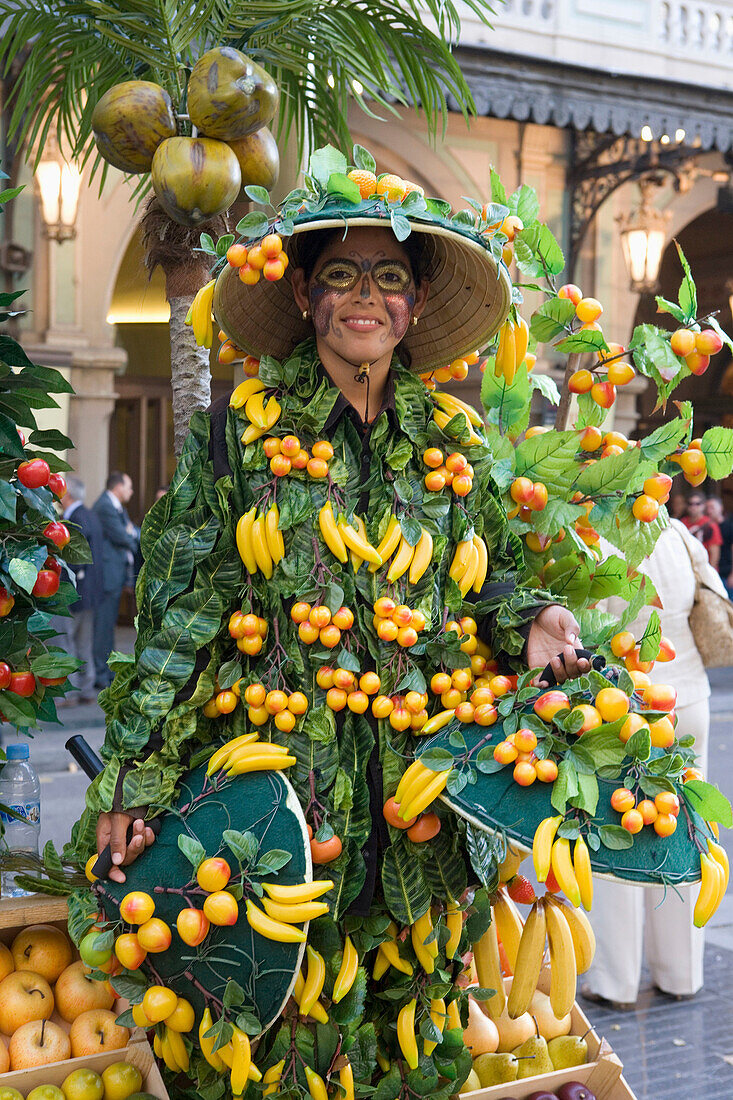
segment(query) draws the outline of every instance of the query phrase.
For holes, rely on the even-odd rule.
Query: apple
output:
[[[9,1068],[9,1051],[4,1041],[0,1040],[0,1074],[7,1072]]]
[[[675,331],[672,335],[670,341],[671,347],[675,354],[683,358],[687,357],[696,348],[696,334],[687,328],[682,328]]]
[[[575,284],[569,283],[561,286],[558,292],[558,297],[562,299],[569,299],[576,307],[583,297],[581,289]]]
[[[631,713],[625,720],[619,732],[619,739],[624,743],[628,742],[632,735],[642,729],[650,729],[647,722],[639,713]]]
[[[4,944],[0,944],[0,982],[9,974],[14,971],[15,967],[13,956],[9,948]]]
[[[643,490],[645,494],[657,500],[661,503],[665,503],[669,496],[672,485],[672,478],[665,474],[658,473],[644,480],[643,486]]]
[[[499,1035],[495,1022],[485,1015],[474,998],[469,997],[468,1006],[468,1022],[463,1034],[464,1043],[470,1051],[473,1058],[486,1053],[496,1053],[499,1042]]]
[[[58,978],[54,991],[56,1007],[63,1020],[71,1023],[84,1012],[96,1009],[111,1009],[114,1002],[114,996],[110,991],[107,982],[93,979],[89,975],[90,971],[83,961],[79,960],[66,968]]]
[[[64,477],[58,473],[51,473],[48,482],[48,488],[59,498],[63,497],[66,492],[66,482]]]
[[[32,590],[32,595],[41,598],[49,598],[56,594],[59,588],[60,582],[59,575],[52,569],[42,569],[38,573],[35,583]]]
[[[40,975],[28,970],[20,970],[9,974],[0,984],[0,1032],[11,1035],[20,1027],[29,1022],[50,1018],[54,1008],[54,997],[48,982]]]
[[[129,1063],[122,1061],[111,1064],[103,1070],[102,1077],[104,1088],[104,1100],[125,1100],[139,1091],[142,1085],[142,1077],[140,1071],[134,1066]]]
[[[615,385],[607,381],[605,382],[595,382],[590,391],[592,400],[598,405],[603,408],[609,408],[614,404],[616,397]]]
[[[574,372],[571,376],[568,382],[568,388],[572,393],[583,394],[591,390],[594,383],[594,378],[592,373],[586,369],[582,369]]]
[[[97,968],[108,962],[112,954],[112,943],[104,947],[105,937],[108,941],[112,937],[95,928],[83,937],[79,945],[79,953],[84,963],[91,968]]]
[[[23,1094],[13,1087],[8,1086],[0,1087],[0,1100],[24,1100]]]
[[[719,334],[713,329],[706,329],[695,335],[695,349],[700,355],[708,356],[719,353],[723,346],[723,341]]]
[[[9,1049],[11,1070],[19,1070],[44,1065],[68,1059],[70,1055],[70,1041],[65,1031],[58,1025],[46,1019],[34,1019],[17,1028],[12,1035]]]
[[[635,518],[641,522],[651,522],[656,519],[659,509],[659,502],[654,498],[646,494],[642,494],[634,500],[632,507],[632,512]]]
[[[71,1072],[64,1080],[61,1087],[65,1100],[102,1100],[104,1093],[104,1084],[101,1076],[91,1069],[83,1067]]]
[[[600,690],[595,698],[595,706],[604,722],[611,723],[623,718],[629,712],[630,702],[629,698],[620,688],[608,687]]]
[[[204,859],[196,871],[197,884],[208,893],[213,893],[224,889],[231,877],[231,869],[227,861],[220,857]]]
[[[51,521],[44,529],[43,536],[54,543],[59,549],[63,549],[70,541],[70,533],[65,524],[59,521]]]
[[[532,498],[534,491],[534,486],[531,480],[528,478],[520,476],[513,481],[510,490],[510,494],[515,503],[522,504],[528,504]]]
[[[156,985],[148,988],[143,996],[142,1007],[144,1014],[153,1024],[166,1020],[175,1010],[178,1002],[178,997],[174,991],[163,986]]]
[[[41,459],[34,459],[20,463],[17,472],[17,476],[22,485],[29,488],[39,488],[48,484],[50,473],[50,468],[47,462]]]
[[[548,501],[548,492],[546,487],[543,483],[539,482],[534,484],[533,489],[533,494],[528,506],[533,511],[540,511],[544,509]]]
[[[238,918],[239,912],[237,901],[228,891],[218,891],[207,896],[204,902],[204,913],[209,921],[213,924],[221,926],[235,924]]]
[[[650,710],[665,711],[669,712],[673,710],[676,704],[677,694],[675,688],[669,685],[654,683],[645,688],[642,693],[642,705]]]
[[[564,692],[553,689],[543,693],[535,701],[533,707],[536,714],[545,721],[551,721],[558,712],[565,709],[569,709],[570,703],[568,696]]]
[[[94,1009],[82,1013],[72,1022],[69,1035],[72,1057],[78,1057],[105,1052],[111,1050],[123,1049],[128,1043],[130,1034],[128,1029],[117,1024],[115,1012],[103,1009]]]
[[[62,1100],[64,1093],[59,1087],[51,1084],[38,1085],[28,1093],[27,1100]]]
[[[24,698],[30,697],[34,692],[36,687],[34,674],[29,671],[15,671],[11,673],[11,678],[8,690]]]
[[[649,725],[652,746],[656,748],[669,748],[674,744],[675,738],[675,734],[674,727],[668,717],[664,716],[653,723]]]
[[[8,615],[14,606],[15,601],[14,597],[10,594],[4,586],[0,586],[0,617],[4,617]]]
[[[578,737],[583,734],[602,725],[603,721],[602,717],[597,708],[589,704],[579,704],[572,708],[571,714],[580,714],[583,719],[583,724],[577,732]]]

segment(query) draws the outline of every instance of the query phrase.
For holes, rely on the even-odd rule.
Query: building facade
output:
[[[488,198],[490,169],[495,166],[509,191],[526,181],[539,191],[542,215],[563,244],[569,262],[566,275],[604,303],[604,331],[609,339],[626,343],[636,324],[655,313],[653,295],[631,291],[617,221],[638,204],[638,179],[654,177],[654,206],[667,214],[658,292],[674,298],[681,277],[673,241],[679,239],[699,280],[701,309],[717,309],[722,326],[733,329],[733,0],[604,0],[505,0],[488,30],[466,9],[458,54],[476,102],[477,115],[468,126],[457,108],[449,113],[445,136],[432,141],[420,113],[404,109],[380,122],[355,109],[351,121],[354,138],[374,151],[380,171],[397,171],[461,208],[463,195]],[[126,468],[136,484],[131,513],[139,520],[173,469],[168,312],[161,275],[149,278],[144,266],[133,186],[113,170],[101,195],[96,182],[82,181],[74,238],[61,241],[47,239],[35,184],[27,167],[20,170],[26,191],[15,201],[11,241],[3,224],[4,241],[32,254],[31,269],[20,277],[7,269],[7,246],[0,254],[4,284],[30,288],[20,335],[32,359],[64,369],[77,392],[54,416],[76,443],[70,458],[95,499],[110,468]],[[733,423],[733,365],[723,352],[705,376],[680,389],[681,396],[694,395],[702,429],[712,423]],[[651,424],[655,416],[640,378],[620,394],[615,409],[615,427],[630,434],[639,421]],[[215,394],[231,386],[232,369],[213,366]],[[283,183],[294,182],[296,166],[285,149]],[[556,365],[548,359],[536,368],[552,372]],[[475,383],[468,381],[463,392],[470,400]],[[537,406],[538,419],[551,413]]]

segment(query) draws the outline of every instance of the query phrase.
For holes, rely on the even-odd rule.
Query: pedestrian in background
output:
[[[77,527],[89,544],[92,559],[90,563],[68,566],[74,573],[78,597],[70,609],[71,615],[55,617],[53,624],[60,636],[53,643],[64,647],[69,654],[81,660],[84,664],[68,678],[72,688],[56,706],[92,702],[96,700],[95,683],[96,677],[94,655],[94,613],[101,600],[103,591],[102,576],[103,538],[101,523],[95,512],[85,506],[85,486],[82,480],[73,475],[66,478],[66,493],[61,499],[64,523],[71,529]]]
[[[682,521],[692,535],[702,543],[707,552],[710,563],[714,569],[718,569],[722,539],[718,523],[711,519],[706,513],[706,499],[702,493],[694,491],[687,500],[687,511]]]
[[[107,663],[110,654],[114,648],[114,635],[122,590],[132,572],[139,539],[138,531],[130,519],[125,507],[133,495],[133,482],[127,473],[113,472],[108,477],[105,490],[94,504],[94,512],[101,524],[103,537],[102,564],[102,595],[95,610],[94,625],[94,659],[97,685],[100,689],[109,685],[113,677]]]
[[[595,957],[581,993],[589,999],[607,1001],[625,1010],[633,1007],[637,1001],[644,951],[654,986],[676,999],[693,996],[703,985],[704,932],[692,924],[697,888],[668,889],[627,885],[596,878],[594,882],[594,903],[590,918],[598,942]],[[680,521],[671,518],[669,526],[663,530],[651,555],[639,567],[651,580],[663,605],[659,612],[662,634],[672,642],[677,653],[673,662],[657,663],[649,674],[652,682],[673,684],[677,691],[677,737],[694,736],[699,767],[706,773],[709,724],[710,685],[688,621],[696,594],[696,572],[714,590],[725,593],[721,581],[707,561],[705,550]],[[647,605],[627,628],[640,639],[654,608]],[[627,607],[622,599],[612,598],[603,602],[603,608],[620,618]]]
[[[706,512],[709,518],[718,525],[721,537],[720,558],[718,566],[718,572],[728,592],[729,597],[733,597],[733,517],[725,514],[722,502],[718,497],[710,497],[706,503]]]

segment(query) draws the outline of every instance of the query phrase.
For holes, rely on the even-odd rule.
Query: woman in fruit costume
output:
[[[295,216],[286,210],[278,223],[289,263],[283,279],[247,284],[236,267],[226,266],[216,285],[213,313],[227,337],[259,362],[259,372],[206,415],[196,414],[170,490],[150,511],[143,527],[136,654],[117,660],[115,682],[102,698],[108,717],[104,774],[95,783],[74,840],[81,849],[95,824],[99,851],[111,842],[114,881],[124,882],[126,868],[155,837],[144,823],[146,805],[169,806],[182,772],[208,748],[251,730],[288,748],[298,762],[289,772],[310,829],[314,874],[335,883],[325,899],[338,936],[346,932],[375,979],[337,1039],[346,1051],[360,1028],[371,1029],[354,1070],[368,1084],[377,1052],[393,1097],[418,1079],[437,1096],[450,1095],[470,1067],[461,1039],[438,1044],[441,1031],[461,1026],[453,986],[460,973],[461,900],[468,886],[494,873],[502,844],[484,851],[465,823],[419,783],[401,808],[394,798],[417,738],[442,724],[431,717],[468,701],[480,725],[498,720],[489,680],[492,655],[505,669],[551,665],[558,683],[589,668],[576,654],[577,626],[572,615],[546,594],[516,584],[522,549],[509,527],[478,416],[420,378],[489,342],[510,309],[510,282],[483,236],[415,193],[410,213],[395,221],[385,198],[350,201],[323,182],[321,196],[298,197]],[[486,906],[474,919],[473,939],[488,922]],[[262,1070],[268,1065],[265,1043],[257,1057]],[[413,932],[398,944],[398,926]],[[325,988],[338,1001],[331,974]],[[323,1098],[309,1077],[311,1095]]]

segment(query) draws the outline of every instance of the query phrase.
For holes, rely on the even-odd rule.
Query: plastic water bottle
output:
[[[26,820],[21,821],[1,810],[0,815],[4,831],[0,843],[0,858],[7,852],[21,852],[39,855],[40,817],[40,787],[38,775],[29,761],[29,744],[13,744],[6,748],[7,761],[0,771],[0,805],[10,808]],[[2,897],[18,897],[29,894],[15,883],[15,873],[5,870],[1,875],[0,890]]]

